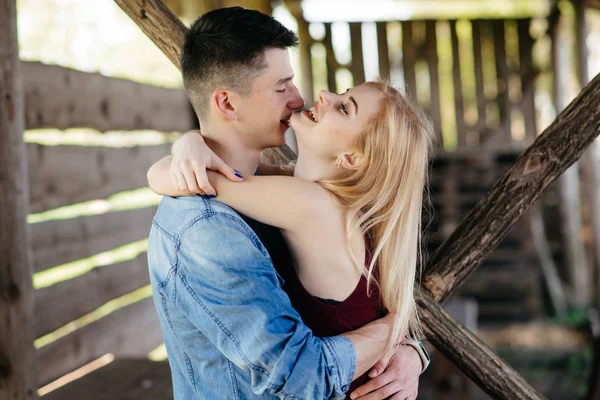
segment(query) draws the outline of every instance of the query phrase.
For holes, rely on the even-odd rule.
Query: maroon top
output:
[[[317,336],[335,336],[358,328],[370,322],[385,316],[386,312],[379,298],[379,293],[376,286],[372,284],[370,298],[367,294],[367,278],[362,276],[353,292],[343,302],[325,301],[311,295],[304,287],[300,281],[291,262],[284,270],[280,267],[279,271],[285,281],[284,288],[289,297],[294,308],[298,311],[304,322],[313,332]],[[365,373],[353,381],[348,391],[348,395],[355,389],[367,382],[370,378]]]
[[[307,326],[312,329],[316,336],[334,336],[360,327],[385,315],[385,310],[378,300],[379,293],[374,285],[371,290],[371,297],[367,297],[366,284],[366,278],[362,277],[352,294],[345,300],[336,304],[330,304],[316,298],[306,291],[296,274],[290,250],[279,229],[263,224],[248,217],[240,215],[258,236],[269,252],[275,268],[285,281],[283,288],[289,296],[294,307],[299,313]],[[368,376],[364,374],[352,382],[348,394],[369,380]],[[370,262],[369,249],[368,245],[365,266]]]

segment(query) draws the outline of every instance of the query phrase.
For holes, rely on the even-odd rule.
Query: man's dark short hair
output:
[[[182,51],[181,64],[184,86],[192,104],[200,119],[208,118],[210,96],[216,88],[222,87],[234,90],[243,95],[249,94],[253,78],[259,75],[266,67],[264,54],[266,50],[293,47],[298,44],[298,38],[294,33],[270,16],[260,12],[239,7],[216,9],[205,14],[195,21],[186,35]]]

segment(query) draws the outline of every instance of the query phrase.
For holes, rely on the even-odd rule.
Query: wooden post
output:
[[[576,162],[558,179],[557,186],[563,243],[563,249],[565,256],[566,266],[569,282],[573,289],[572,305],[583,307],[588,304],[590,297],[590,277],[581,234],[580,200],[579,191],[579,168]],[[560,15],[557,21],[551,25],[550,30],[554,74],[553,89],[553,100],[557,115],[565,108],[565,94],[564,90],[566,83],[568,70],[565,66],[566,59],[562,52],[560,32]]]
[[[350,65],[350,69],[353,76],[354,86],[357,86],[365,82],[364,59],[363,55],[362,30],[362,23],[358,22],[349,23],[352,54],[352,59]]]
[[[593,266],[592,282],[596,293],[592,293],[597,308],[600,308],[600,156],[598,148],[598,143],[597,141],[581,156],[580,165],[582,173],[582,186],[584,198],[584,203],[587,207],[592,234],[591,243],[591,255],[590,259]],[[573,1],[573,5],[575,9],[576,49],[576,55],[577,75],[579,83],[581,87],[585,86],[589,81],[589,73],[587,64],[588,60],[588,53],[586,43],[586,35],[588,31],[585,16],[585,8],[581,1]]]
[[[432,256],[423,279],[423,286],[439,301],[443,301],[453,293],[459,286],[496,247],[516,222],[551,183],[579,158],[600,133],[600,75],[597,75],[556,119],[516,161],[515,163],[463,220],[452,234],[438,249]]]
[[[453,63],[452,67],[453,79],[453,85],[455,105],[456,122],[457,130],[457,143],[458,149],[464,149],[466,146],[466,134],[464,118],[464,109],[463,92],[462,94],[463,87],[460,72],[460,60],[458,36],[456,29],[457,20],[451,20],[450,25]]]
[[[518,219],[541,194],[545,188],[582,154],[584,150],[600,133],[600,76],[597,76],[561,114],[553,124],[519,158],[516,163],[462,222],[457,229],[432,257],[423,281],[424,289],[434,295],[437,301],[442,300],[452,293],[494,249]],[[498,399],[537,399],[542,397],[513,370],[471,333],[450,317],[436,301],[432,301],[426,292],[420,289],[417,294],[421,317],[431,341],[472,379],[489,394]],[[137,17],[139,13],[134,10],[130,16],[139,24],[145,24],[149,22]],[[119,4],[126,0],[114,0]],[[168,18],[162,23],[169,24]],[[146,8],[151,1],[146,0]]]
[[[0,0],[0,399],[14,400],[37,399],[34,360],[33,332],[34,328],[32,274],[30,259],[29,229],[26,221],[28,198],[28,191],[25,148],[22,138],[24,127],[24,99],[18,51],[16,12],[16,0]]]
[[[301,92],[305,102],[305,104],[311,104],[314,102],[312,64],[311,47],[313,43],[312,37],[310,35],[308,22],[304,19],[301,1],[299,0],[286,0],[285,4],[295,19],[298,25],[299,49],[300,65],[302,81],[302,85]]]
[[[440,99],[438,57],[437,50],[436,27],[436,23],[433,19],[426,21],[426,39],[425,44],[426,58],[428,66],[430,79],[430,106],[431,113],[430,115],[433,121],[434,128],[438,142],[437,145],[441,151],[443,148],[443,139],[441,123],[441,108]]]

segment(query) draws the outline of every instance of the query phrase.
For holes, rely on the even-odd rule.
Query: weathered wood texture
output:
[[[419,313],[422,320],[427,321],[424,327],[425,332],[432,344],[447,357],[457,364],[466,375],[495,398],[510,399],[543,399],[544,397],[532,387],[504,361],[496,355],[472,333],[442,309],[440,304],[423,291],[418,290],[416,298],[419,308]]]
[[[107,77],[100,74],[88,73],[58,66],[45,65],[37,62],[22,62],[25,96],[27,129],[44,128],[52,128],[65,129],[75,127],[93,128],[101,131],[146,129],[184,132],[195,128],[196,117],[183,90],[169,89],[136,83],[128,80]]]
[[[116,264],[99,267],[79,277],[59,283],[55,285],[37,290],[35,296],[36,337],[41,337],[96,309],[114,298],[124,295],[149,284],[148,268],[146,254],[144,253],[132,260]],[[115,331],[119,330],[115,327]]]
[[[174,64],[178,68],[180,68],[180,63],[181,51],[187,29],[183,23],[159,0],[114,0],[123,10]],[[264,153],[269,160],[271,153],[277,149],[266,149]]]
[[[25,148],[22,139],[24,127],[24,103],[17,37],[16,6],[15,0],[0,0],[0,398],[10,400],[37,399],[34,360],[33,337],[33,295],[29,246],[29,231],[26,221],[28,193],[26,178]]]
[[[600,133],[600,75],[598,75],[518,159],[515,164],[483,199],[473,209],[432,257],[426,270],[424,285],[437,301],[443,301],[456,289],[493,250],[514,224],[541,194],[545,188],[581,156],[584,151]]]
[[[152,219],[156,211],[156,207],[149,207],[130,211],[116,212],[65,220],[54,220],[31,225],[32,235],[33,263],[34,271],[37,272],[72,261],[88,257],[101,252],[110,250],[122,245],[147,237],[150,229]]]
[[[118,399],[125,400],[139,399],[150,400],[174,400],[171,378],[171,374],[168,362],[155,362],[144,359],[124,359],[115,360],[109,364],[86,375],[79,379],[44,396],[44,400],[75,400],[79,399],[92,400],[114,400]]]
[[[152,299],[148,298],[118,310],[103,318],[71,333],[39,349],[37,353],[37,363],[39,370],[39,382],[43,385],[107,353],[112,353],[117,356],[143,357],[162,342],[160,326]]]
[[[27,144],[27,153],[29,161],[30,207],[30,212],[39,212],[53,208],[79,202],[106,197],[117,192],[147,186],[146,172],[154,162],[170,152],[170,144],[127,148],[90,147],[74,146],[44,146],[36,144]]]
[[[178,68],[180,68],[180,61],[181,51],[187,29],[183,23],[159,0],[114,0],[140,28],[170,60]]]

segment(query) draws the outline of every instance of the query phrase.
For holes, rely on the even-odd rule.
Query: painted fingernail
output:
[[[241,179],[243,179],[243,177],[239,172],[238,174],[236,171],[235,176]]]
[[[212,199],[212,198],[216,198],[216,195],[211,194],[207,196]]]

